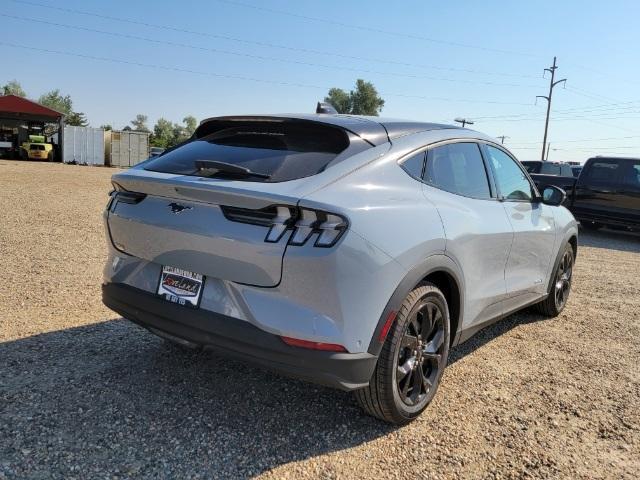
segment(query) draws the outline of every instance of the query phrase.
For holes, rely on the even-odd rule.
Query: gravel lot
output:
[[[101,218],[113,169],[0,160],[0,474],[0,478],[232,478],[256,476],[274,478],[640,478],[640,238],[616,233],[582,234],[571,299],[563,315],[550,321],[528,310],[492,326],[456,349],[435,401],[417,421],[403,428],[392,428],[362,414],[349,394],[293,381],[208,353],[183,352],[120,318],[100,304],[100,282],[105,250]]]

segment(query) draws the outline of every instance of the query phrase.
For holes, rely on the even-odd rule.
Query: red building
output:
[[[62,159],[62,149],[64,129],[64,115],[60,112],[54,110],[22,97],[12,95],[0,96],[0,158],[20,158],[19,145],[29,140],[29,135],[45,135],[48,141],[53,142],[57,160]],[[56,133],[56,143],[50,137]]]

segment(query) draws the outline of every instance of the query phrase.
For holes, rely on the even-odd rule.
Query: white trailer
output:
[[[105,142],[104,129],[96,128],[73,126],[65,126],[63,138],[63,162],[90,165],[104,165],[105,155]]]

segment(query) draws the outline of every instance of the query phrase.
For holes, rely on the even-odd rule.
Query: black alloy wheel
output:
[[[571,286],[573,267],[573,253],[571,249],[566,249],[558,266],[555,279],[554,288],[554,296],[556,308],[559,312],[563,309],[567,302]]]
[[[429,404],[435,395],[441,378],[447,363],[450,343],[450,320],[447,300],[443,293],[436,285],[424,282],[413,289],[404,300],[387,335],[379,355],[377,364],[368,386],[354,392],[359,405],[369,414],[390,423],[398,425],[406,424],[417,417]]]
[[[571,289],[573,270],[575,258],[575,253],[572,245],[568,242],[565,246],[552,277],[552,281],[546,298],[534,306],[538,311],[544,315],[550,317],[556,317],[565,307],[567,303]]]
[[[444,316],[439,306],[431,300],[427,299],[422,301],[414,307],[410,318],[406,325],[405,329],[396,358],[396,383],[399,395],[403,402],[410,406],[417,406],[425,400],[433,387],[439,372],[444,350],[444,339],[445,335],[444,322]]]

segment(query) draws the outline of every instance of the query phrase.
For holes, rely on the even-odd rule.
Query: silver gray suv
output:
[[[370,414],[397,425],[414,419],[432,400],[447,362],[449,350],[486,325],[532,304],[547,316],[555,316],[564,308],[570,291],[578,234],[575,218],[562,206],[564,191],[552,186],[539,192],[519,162],[491,138],[477,132],[446,125],[331,114],[219,117],[203,121],[190,140],[112,178],[114,188],[105,214],[110,254],[104,271],[103,300],[108,307],[159,336],[186,346],[212,348],[295,377],[354,392],[359,403]]]

